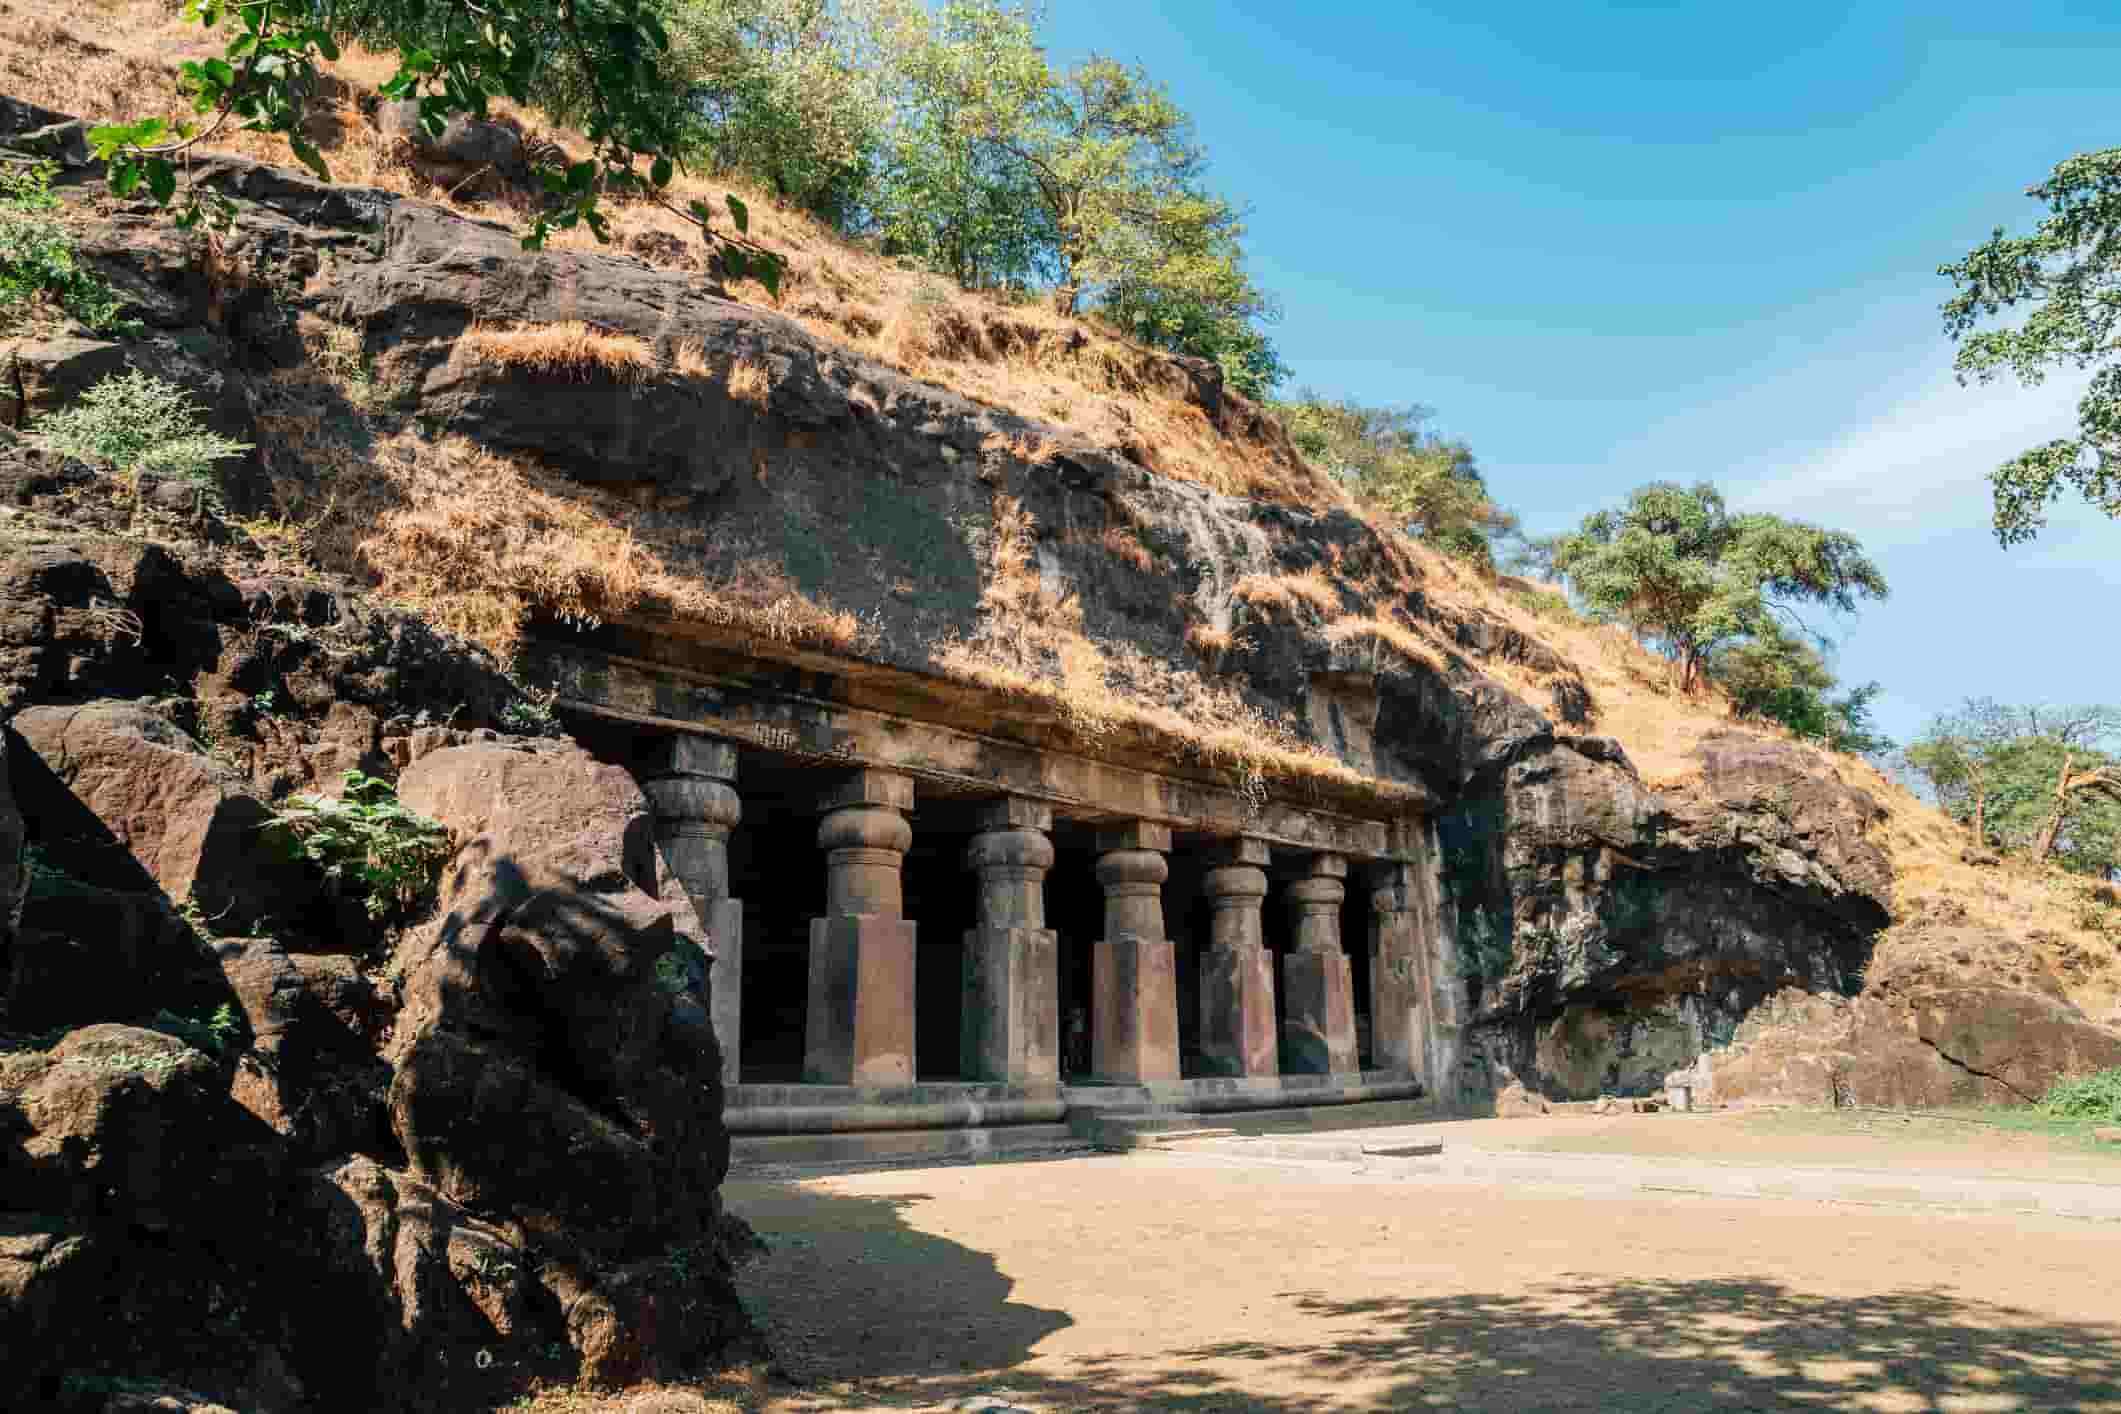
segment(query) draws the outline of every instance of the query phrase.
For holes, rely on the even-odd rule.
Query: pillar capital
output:
[[[914,802],[913,782],[910,777],[893,772],[865,768],[843,773],[818,796],[818,809],[824,813],[863,807],[891,810],[903,814],[912,811]]]
[[[1271,863],[1272,850],[1266,840],[1245,836],[1216,840],[1206,851],[1206,857],[1217,867],[1240,867],[1263,869]]]
[[[1305,877],[1344,880],[1349,871],[1347,856],[1328,852],[1316,852],[1307,857],[1301,871]]]
[[[1052,810],[1049,804],[1016,795],[981,803],[975,814],[975,822],[980,829],[990,831],[1025,830],[1050,831],[1052,827]]]
[[[664,776],[694,776],[723,781],[735,781],[738,774],[738,747],[734,742],[690,732],[672,732],[658,741],[651,755],[649,769],[652,774]]]
[[[1166,825],[1145,821],[1134,821],[1100,827],[1096,833],[1096,849],[1101,853],[1145,850],[1168,854],[1172,847],[1171,829]]]

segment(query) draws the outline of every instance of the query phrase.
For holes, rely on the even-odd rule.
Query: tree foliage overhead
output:
[[[2037,385],[2054,368],[2097,369],[2078,406],[2079,434],[2030,448],[1992,472],[1995,534],[2005,547],[2033,538],[2044,525],[2047,506],[2071,487],[2109,517],[2121,518],[2121,312],[2121,147],[2072,156],[2027,194],[2047,204],[2049,214],[2028,235],[2010,236],[2000,227],[1968,256],[1940,267],[1958,291],[1942,308],[1946,330],[1959,344],[1956,365],[1962,378],[1988,382],[2007,370],[2027,385]],[[1980,328],[1985,321],[2021,306],[2030,307],[2025,319],[2013,327]]]
[[[1493,566],[1492,540],[1516,531],[1516,517],[1493,502],[1470,446],[1435,435],[1429,428],[1430,410],[1413,404],[1382,408],[1306,392],[1275,407],[1298,450],[1320,468],[1337,478],[1358,498],[1387,512],[1412,534],[1486,567]]]
[[[1933,720],[1903,755],[1909,767],[1931,786],[1940,804],[1983,845],[2024,850],[2037,859],[2053,859],[2082,872],[2104,872],[2121,867],[2121,723],[2121,708],[2097,705],[2054,707],[2004,704],[1990,698],[1976,698]]]
[[[1769,620],[1753,635],[1719,645],[1705,664],[1707,675],[1727,692],[1735,716],[1777,721],[1799,737],[1819,742],[1833,750],[1868,756],[1889,751],[1894,744],[1877,731],[1872,719],[1872,704],[1883,688],[1873,681],[1836,693],[1837,678],[1820,652],[1810,643]]]
[[[1552,563],[1594,611],[1621,620],[1680,664],[1682,687],[1693,688],[1713,651],[1732,640],[1783,634],[1791,626],[1810,634],[1797,610],[1808,605],[1852,612],[1860,598],[1884,598],[1888,589],[1882,573],[1852,536],[1769,514],[1731,514],[1716,487],[1658,482],[1636,489],[1622,509],[1594,512],[1575,531],[1547,542]]]

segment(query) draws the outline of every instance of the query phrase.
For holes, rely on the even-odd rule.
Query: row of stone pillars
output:
[[[818,841],[827,858],[827,914],[811,922],[803,1077],[809,1083],[888,1087],[913,1083],[915,923],[903,917],[902,864],[911,841],[912,780],[896,773],[865,768],[845,773],[821,796]],[[1245,838],[1219,842],[1202,887],[1214,910],[1210,941],[1200,972],[1202,1061],[1210,1075],[1273,1077],[1285,1052],[1292,1072],[1341,1075],[1358,1069],[1351,968],[1339,935],[1348,861],[1338,854],[1314,853],[1283,892],[1294,915],[1294,945],[1282,960],[1286,1015],[1277,1034],[1272,966],[1262,927],[1270,854],[1266,841]],[[978,879],[977,924],[965,937],[961,1072],[965,1080],[1048,1085],[1059,1077],[1058,938],[1045,924],[1044,880],[1054,861],[1049,807],[1014,796],[981,806],[965,862]],[[1092,953],[1092,1073],[1101,1082],[1143,1084],[1179,1080],[1175,945],[1165,932],[1162,898],[1172,840],[1167,826],[1140,822],[1098,831],[1096,874],[1105,894],[1104,927]],[[731,894],[727,842],[740,817],[735,748],[710,738],[672,738],[664,772],[646,781],[666,867],[687,890],[714,939],[713,1016],[727,1080],[735,1081],[740,1023],[742,912]],[[1388,868],[1372,897],[1372,1047],[1379,1068],[1410,1074],[1421,1053],[1419,992],[1425,981],[1406,890]]]

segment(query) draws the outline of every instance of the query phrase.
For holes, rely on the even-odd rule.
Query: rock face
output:
[[[1904,1106],[2020,1104],[2039,1099],[2055,1080],[2121,1066],[2121,1031],[2092,1022],[2067,1000],[2023,943],[1970,929],[1946,927],[1921,931],[1881,954],[1860,997],[1785,991],[1771,998],[1742,1021],[1728,1045],[1704,1055],[1678,1077],[1712,1103]]]
[[[479,656],[339,586],[268,577],[229,579],[206,559],[93,532],[44,540],[0,529],[0,1063],[0,1406],[11,1408],[453,1409],[504,1404],[529,1376],[618,1382],[680,1372],[748,1346],[730,1275],[736,1225],[718,1206],[728,1149],[701,960],[672,955],[680,929],[699,934],[686,899],[660,900],[646,803],[628,775],[564,743],[512,740],[481,726],[521,692]],[[391,774],[403,763],[405,801],[451,825],[461,846],[421,927],[372,919],[261,829],[287,790],[329,788],[347,768]],[[38,521],[43,473],[14,449],[0,448]],[[177,681],[189,698],[147,697]]]

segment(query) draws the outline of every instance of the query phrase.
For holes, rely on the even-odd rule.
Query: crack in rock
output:
[[[1972,1075],[1997,1083],[2028,1104],[2036,1103],[2038,1097],[2026,1093],[2001,1076],[1975,1067],[1947,1052],[1933,1040],[1918,1034],[1917,1038],[1950,1064]]]

